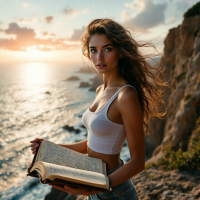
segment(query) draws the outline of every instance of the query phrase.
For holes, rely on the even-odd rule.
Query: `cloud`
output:
[[[28,3],[24,3],[23,6],[24,7],[29,7],[29,4]]]
[[[171,22],[175,22],[176,20],[175,16],[172,16],[170,20]]]
[[[124,10],[123,10],[121,14],[123,19],[123,21],[127,21],[129,19],[130,15],[128,11]]]
[[[35,18],[27,19],[21,18],[17,20],[19,21],[17,22],[22,23],[35,23],[39,21]]]
[[[136,30],[141,31],[147,32],[148,30],[149,29],[154,27],[162,23],[164,23],[165,19],[165,15],[164,13],[167,7],[167,4],[165,3],[157,4],[152,0],[136,0],[132,3],[126,3],[125,5],[126,7],[130,7],[132,9],[138,10],[134,15],[128,18],[126,17],[129,15],[127,11],[123,11],[122,13],[122,17],[125,19],[124,24],[126,26],[133,26]]]
[[[86,9],[82,11],[84,12],[82,13],[87,14],[89,10],[89,9]]]
[[[79,10],[75,10],[68,7],[67,7],[62,11],[65,15],[74,17],[75,16],[79,14],[81,12]]]
[[[41,32],[42,36],[53,36],[54,38],[55,34],[51,33],[50,35],[49,33],[45,31],[46,32]]]
[[[129,3],[125,3],[126,8],[127,7],[130,7],[131,9],[142,10],[144,8],[145,4],[145,2],[141,1],[134,0],[136,1]]]
[[[83,26],[82,29],[74,29],[74,31],[71,37],[71,38],[68,39],[71,41],[79,41],[81,37],[84,33],[86,27]]]
[[[15,39],[11,38],[12,39],[0,39],[0,49],[5,49],[13,51],[25,51],[29,48],[33,47],[34,45],[35,49],[37,49],[42,51],[59,50],[68,50],[75,49],[79,47],[79,45],[75,44],[66,44],[66,39],[61,38],[59,39],[55,39],[51,38],[43,39],[37,38],[34,29],[29,28],[25,27],[21,27],[16,23],[10,23],[8,28],[2,31],[7,35],[11,35],[11,34],[16,36]]]
[[[51,23],[53,21],[54,17],[52,16],[49,16],[45,17],[46,24],[47,23]]]

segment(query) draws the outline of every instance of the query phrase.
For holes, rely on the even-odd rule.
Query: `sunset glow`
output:
[[[168,30],[181,24],[183,19],[183,13],[199,0],[193,0],[189,1],[185,0],[164,1],[156,0],[145,0],[121,1],[117,2],[113,0],[109,1],[104,0],[100,2],[84,2],[80,0],[73,2],[60,1],[56,4],[51,4],[47,1],[22,1],[0,0],[0,7],[1,18],[0,25],[0,54],[1,62],[30,62],[34,61],[51,62],[72,62],[72,58],[81,62],[81,49],[80,38],[83,34],[87,25],[95,18],[110,18],[118,22],[126,27],[131,27],[134,31],[134,37],[140,35],[139,39],[148,41],[158,37],[159,38],[153,41],[161,54],[163,52],[164,40],[168,32]],[[113,5],[115,5],[115,9],[113,9]]]

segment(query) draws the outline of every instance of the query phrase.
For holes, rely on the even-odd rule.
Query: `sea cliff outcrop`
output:
[[[150,128],[153,132],[153,135],[148,136],[149,142],[154,144],[156,148],[153,152],[151,158],[147,162],[147,163],[156,161],[163,156],[163,150],[167,149],[176,151],[181,148],[185,152],[188,148],[188,142],[192,136],[192,132],[195,126],[196,121],[200,115],[200,14],[195,16],[184,19],[182,24],[176,28],[171,29],[164,42],[165,46],[164,50],[164,54],[168,59],[168,61],[165,65],[165,71],[164,73],[169,84],[175,91],[169,88],[166,88],[164,99],[167,105],[169,106],[164,120],[156,119],[149,122]],[[165,59],[163,58],[161,62]]]

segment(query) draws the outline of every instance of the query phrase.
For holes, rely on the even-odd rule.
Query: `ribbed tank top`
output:
[[[127,86],[131,86],[133,88],[137,91],[133,86],[129,85],[125,85],[118,90],[104,106],[102,109],[96,112],[91,112],[88,106],[88,108],[84,113],[82,117],[82,122],[86,128],[87,128],[88,132],[87,138],[88,140],[87,144],[89,148],[96,152],[102,153],[105,154],[116,154],[120,152],[121,152],[124,143],[126,139],[126,134],[125,129],[123,124],[120,124],[110,121],[107,116],[107,111],[109,107],[112,102],[117,96],[118,94],[121,90],[122,89]],[[94,100],[96,99],[99,94],[100,93],[98,93]]]

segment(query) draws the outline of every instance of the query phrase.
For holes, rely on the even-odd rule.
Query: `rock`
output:
[[[75,131],[74,127],[72,126],[67,125],[63,126],[63,129],[65,129],[69,131]]]
[[[149,193],[149,196],[152,198],[157,198],[160,193],[161,195],[161,190],[157,189],[153,190],[153,191]]]
[[[98,76],[96,76],[93,78],[93,82],[92,85],[89,90],[90,91],[96,91],[97,87],[101,85],[102,83],[103,85],[103,77],[99,76],[101,77]]]
[[[152,162],[156,162],[159,158],[163,156],[166,150],[171,150],[176,151],[181,148],[185,152],[188,148],[189,141],[196,139],[193,131],[195,127],[195,122],[200,115],[200,111],[199,107],[200,103],[200,41],[200,34],[194,34],[197,29],[200,30],[200,14],[193,17],[185,18],[180,26],[177,27],[170,30],[164,42],[165,45],[164,50],[164,54],[169,60],[165,65],[165,69],[163,73],[169,85],[170,85],[176,90],[174,91],[168,88],[167,87],[163,97],[165,102],[168,107],[167,112],[164,119],[161,120],[157,118],[149,120],[149,132],[153,133],[145,137],[145,152],[148,158],[146,163]],[[164,56],[160,61],[164,63]]]
[[[87,132],[83,135],[86,136],[87,136]]]
[[[64,128],[62,129],[65,129],[69,131],[74,131],[76,133],[80,133],[80,129],[76,129],[72,126],[66,125],[62,127]]]
[[[91,85],[87,82],[80,82],[79,88],[80,87],[89,87]]]
[[[45,94],[52,94],[48,91],[46,91]]]
[[[91,70],[85,67],[81,67],[79,71],[76,71],[76,73],[94,73],[93,69],[91,69]]]
[[[79,126],[85,129],[87,128],[82,124],[83,125]]]
[[[75,133],[80,133],[80,129],[75,129]]]
[[[163,187],[163,183],[159,183],[153,188],[157,189],[161,189]]]
[[[33,187],[38,186],[36,185],[40,183],[38,179],[37,181],[32,182],[29,186],[29,189]]]
[[[81,80],[76,76],[72,76],[67,79],[66,80],[66,81],[71,80]]]
[[[132,181],[135,187],[138,194],[139,199],[144,200],[142,199],[158,200],[175,199],[179,200],[184,199],[192,199],[190,200],[198,199],[200,196],[200,189],[199,185],[200,181],[199,179],[200,171],[194,173],[182,172],[178,170],[170,171],[164,171],[157,167],[151,167],[153,168],[146,169],[144,170],[140,173],[131,178]],[[78,195],[76,200],[86,200],[87,198],[88,197],[82,195]],[[158,179],[154,179],[155,177],[159,177]],[[196,176],[198,178],[198,182],[196,178]]]
[[[200,186],[198,187],[194,187],[191,193],[192,193],[193,197],[198,198],[200,197]]]

